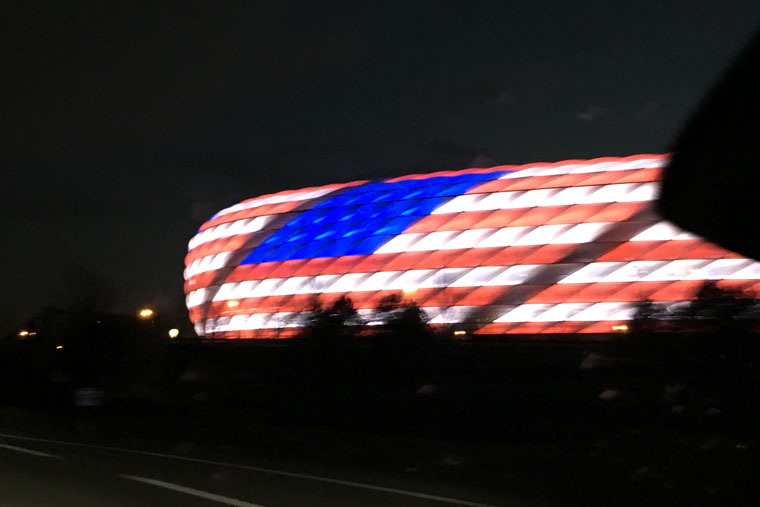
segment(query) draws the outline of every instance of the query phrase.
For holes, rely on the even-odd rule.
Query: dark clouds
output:
[[[270,2],[80,2],[18,3],[0,20],[0,71],[3,75],[0,161],[4,174],[0,204],[10,238],[3,254],[4,283],[22,312],[34,307],[67,263],[88,264],[116,286],[117,305],[125,310],[161,294],[164,300],[180,294],[184,247],[202,217],[236,200],[282,189],[338,181],[482,165],[662,151],[703,93],[750,34],[760,16],[760,4],[754,1],[694,2],[649,0],[621,6],[614,2],[377,2]]]

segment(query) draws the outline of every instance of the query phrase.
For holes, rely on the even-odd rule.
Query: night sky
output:
[[[632,2],[539,0],[479,2],[326,2],[269,1],[265,2],[20,2],[0,16],[2,110],[0,207],[6,228],[1,273],[0,332],[61,296],[71,273],[87,272],[112,288],[112,309],[128,313],[147,303],[168,314],[181,306],[183,261],[187,242],[201,223],[219,209],[251,196],[287,189],[343,181],[467,167],[665,151],[682,124],[760,21],[760,1],[644,0]]]

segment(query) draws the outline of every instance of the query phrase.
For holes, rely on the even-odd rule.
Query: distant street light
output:
[[[172,339],[176,338],[179,334],[179,330],[175,328],[173,328],[168,331],[168,334],[171,339]]]
[[[239,304],[240,304],[238,300],[231,300],[227,301],[227,307],[231,308],[239,306]]]
[[[19,332],[19,336],[21,337],[25,337],[29,336],[30,332],[26,330],[22,330]]]
[[[64,349],[64,346],[62,345],[58,345],[55,347],[57,350],[61,350]]]
[[[147,308],[145,308],[140,310],[138,314],[140,318],[145,319],[151,318],[154,314],[154,310]]]

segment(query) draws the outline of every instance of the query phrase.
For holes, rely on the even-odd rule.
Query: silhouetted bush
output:
[[[310,310],[306,330],[307,336],[325,347],[339,344],[344,340],[356,334],[356,327],[362,323],[350,297],[342,296],[330,306],[324,309],[315,298]]]
[[[383,374],[407,382],[416,382],[430,373],[430,359],[433,343],[433,333],[428,324],[426,314],[416,303],[402,300],[401,296],[393,294],[382,300],[375,313],[375,325],[372,329],[375,357]]]

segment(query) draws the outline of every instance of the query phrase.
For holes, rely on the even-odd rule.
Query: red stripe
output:
[[[287,261],[238,266],[232,270],[218,270],[201,273],[188,279],[185,284],[186,290],[194,290],[219,281],[218,272],[228,271],[221,280],[231,282],[328,274],[361,273],[371,273],[383,271],[403,271],[413,269],[432,269],[489,266],[506,266],[520,264],[552,264],[570,256],[582,244],[551,244],[522,246],[445,250],[429,252],[409,252]],[[626,262],[644,260],[712,259],[730,257],[730,252],[700,240],[673,240],[663,241],[625,242],[599,257],[597,262]]]

